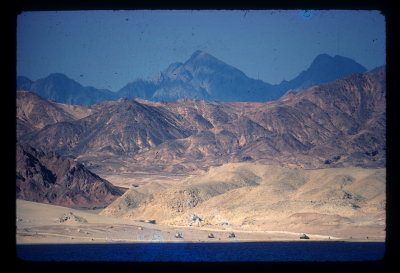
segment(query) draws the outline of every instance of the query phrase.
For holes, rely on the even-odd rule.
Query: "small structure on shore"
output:
[[[60,223],[69,222],[73,222],[84,223],[88,223],[88,221],[84,218],[80,216],[76,215],[71,212],[63,214],[63,216],[59,217],[58,220]]]
[[[235,236],[236,238],[235,233],[234,234],[233,232],[229,234],[228,238],[235,238]]]
[[[305,235],[307,234],[302,234],[304,235],[300,236],[300,239],[310,239],[309,236]]]
[[[183,238],[182,233],[181,232],[177,232],[175,235],[175,238]]]
[[[216,237],[212,234],[214,233],[210,233],[208,236],[208,238],[214,238]]]
[[[203,221],[201,217],[201,216],[198,215],[193,213],[189,217],[189,222],[190,226],[194,225],[198,226],[198,227],[202,225],[202,221]]]

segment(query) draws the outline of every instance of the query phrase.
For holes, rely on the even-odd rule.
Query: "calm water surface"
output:
[[[170,261],[243,261],[249,262],[268,261],[374,261],[383,259],[385,251],[385,242],[268,242],[236,243],[125,243],[93,244],[62,244],[40,245],[17,245],[17,257],[22,260],[31,261],[131,261],[143,262]]]

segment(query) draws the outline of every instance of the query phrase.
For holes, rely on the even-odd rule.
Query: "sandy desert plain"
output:
[[[105,176],[114,185],[130,188],[124,194],[103,210],[77,209],[21,200],[16,200],[16,244],[106,243],[153,242],[227,242],[274,241],[298,241],[303,234],[308,234],[309,241],[322,240],[353,241],[385,241],[385,169],[341,168],[316,169],[312,170],[294,169],[251,163],[230,163],[217,167],[212,167],[202,173],[185,177],[174,176],[169,179],[165,176],[132,174]],[[176,233],[181,233],[183,238],[176,238]],[[228,237],[232,233],[236,234],[234,238]],[[207,237],[211,232],[215,238]]]

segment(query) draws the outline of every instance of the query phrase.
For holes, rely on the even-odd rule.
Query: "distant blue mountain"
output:
[[[145,99],[157,101],[172,101],[183,97],[186,98],[217,101],[266,101],[275,100],[279,98],[289,90],[301,90],[319,84],[326,83],[353,73],[362,73],[366,72],[366,68],[351,59],[340,56],[336,56],[332,57],[326,54],[318,55],[314,60],[308,69],[300,73],[297,77],[290,81],[284,81],[277,85],[272,85],[259,80],[255,80],[248,77],[241,71],[202,51],[197,51],[184,63],[173,63],[165,70],[159,73],[150,81],[145,84],[143,80],[134,81],[130,83],[118,92],[119,96],[125,96],[129,98],[139,97]]]
[[[16,82],[17,89],[22,90],[30,90],[31,86],[33,82],[28,78],[23,76],[18,76]]]
[[[151,80],[138,79],[129,83],[117,92],[112,92],[108,90],[100,90],[93,87],[84,87],[62,74],[57,73],[33,82],[25,77],[17,77],[17,88],[31,91],[45,98],[55,101],[70,104],[84,104],[88,105],[107,100],[116,100],[121,97],[132,98],[138,98],[155,101],[172,101],[182,98],[197,99],[209,101],[241,101],[246,102],[253,101],[257,102],[277,100],[289,90],[302,90],[314,85],[325,83],[353,73],[366,73],[366,68],[349,58],[338,56],[332,57],[326,54],[318,55],[311,64],[309,68],[290,81],[284,81],[279,84],[274,85],[247,77],[243,72],[202,51],[197,51],[184,63],[173,63],[166,69],[160,72]]]
[[[370,70],[369,72],[375,72],[386,69],[386,65],[382,65],[377,67],[376,67]]]
[[[84,105],[89,105],[108,100],[114,100],[117,98],[115,93],[108,90],[98,89],[91,87],[84,87],[75,81],[60,73],[55,73],[33,82],[27,78],[22,76],[17,77],[17,89],[20,89],[30,91],[44,98],[54,101],[67,104]]]
[[[293,89],[305,89],[312,86],[332,81],[350,74],[357,73],[365,73],[367,69],[353,60],[352,59],[336,55],[337,56],[332,57],[326,54],[319,54],[314,60],[308,69],[300,73],[297,77],[292,80],[288,82],[283,84],[286,88]]]
[[[233,67],[202,51],[197,51],[184,63],[173,63],[165,70],[157,74],[151,81],[154,85],[149,89],[147,94],[152,96],[149,99],[157,101],[172,101],[183,98],[219,101],[260,101],[273,100],[279,97],[274,91],[271,84],[249,78],[241,71]],[[131,85],[137,81],[130,84]]]
[[[129,83],[119,90],[117,94],[117,97],[135,98],[140,98],[148,100],[151,100],[154,93],[157,88],[156,84],[153,82],[140,79],[137,80],[130,83]]]

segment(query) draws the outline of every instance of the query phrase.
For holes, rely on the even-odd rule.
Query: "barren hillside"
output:
[[[47,153],[33,148],[26,144],[17,144],[16,151],[16,198],[30,201],[54,204],[70,207],[105,207],[124,193],[126,189],[112,185],[111,183],[86,169],[85,166],[74,160],[62,157],[54,153]]]
[[[153,219],[160,223],[176,225],[216,226],[221,227],[242,228],[252,230],[276,230],[317,232],[321,233],[334,230],[339,234],[345,233],[349,228],[356,228],[362,233],[364,228],[373,228],[382,235],[385,227],[385,169],[339,168],[308,170],[298,170],[251,163],[233,163],[210,169],[207,173],[191,177],[176,185],[163,189],[156,187],[149,191],[145,186],[131,189],[100,213],[104,215],[113,215],[131,219],[144,220]]]

